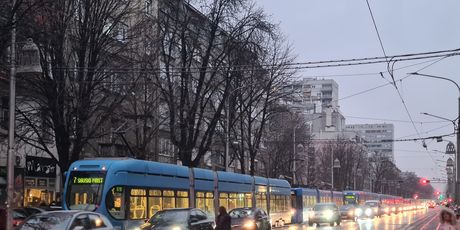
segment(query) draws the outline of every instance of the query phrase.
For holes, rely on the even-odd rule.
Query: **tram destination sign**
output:
[[[100,177],[85,177],[75,176],[71,179],[73,180],[73,184],[102,184],[104,178]]]

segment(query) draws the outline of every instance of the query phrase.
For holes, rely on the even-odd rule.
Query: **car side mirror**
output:
[[[84,227],[82,226],[76,226],[71,230],[84,230]]]
[[[199,218],[195,216],[191,216],[190,219],[190,223],[195,223],[199,221]]]

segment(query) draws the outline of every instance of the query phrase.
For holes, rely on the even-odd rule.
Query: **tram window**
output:
[[[145,189],[131,189],[130,192],[130,219],[146,219],[147,217],[147,209],[146,211],[147,203],[147,197],[146,195],[147,193]]]
[[[164,190],[163,193],[163,207],[164,209],[175,208],[175,202],[174,191],[170,190]]]
[[[267,198],[265,193],[258,193],[256,196],[256,205],[259,209],[260,208],[264,210],[267,210]]]
[[[245,201],[245,207],[252,207],[252,194],[250,193],[246,193],[245,195],[244,193]]]
[[[219,196],[219,202],[220,206],[222,206],[226,208],[227,210],[231,210],[229,209],[228,198],[228,194],[226,193],[220,193]]]
[[[124,219],[125,217],[125,210],[124,187],[120,186],[115,186],[108,192],[106,200],[106,204],[107,210],[114,219]]]
[[[153,216],[155,213],[162,210],[162,203],[161,190],[149,190],[149,197],[150,195],[148,202],[149,217]]]
[[[213,214],[214,206],[213,193],[209,192],[197,192],[196,199],[196,204],[197,208],[198,208],[205,211],[206,213],[210,215]]]
[[[186,191],[177,191],[176,206],[176,208],[187,208],[189,207],[189,203],[188,192]]]

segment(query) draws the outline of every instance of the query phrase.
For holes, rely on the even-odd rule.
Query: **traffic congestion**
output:
[[[241,174],[198,169],[190,169],[186,167],[126,158],[127,159],[101,159],[81,160],[74,163],[66,174],[65,197],[61,209],[53,206],[39,208],[29,207],[14,210],[14,226],[19,230],[45,229],[49,230],[68,229],[72,230],[89,229],[113,229],[128,230],[167,229],[177,230],[184,229],[216,229],[218,217],[223,213],[229,216],[229,223],[232,229],[268,229],[294,226],[340,226],[343,221],[371,220],[385,216],[390,216],[432,207],[433,200],[405,199],[400,197],[361,191],[332,191],[309,188],[294,188],[285,180],[256,177]],[[6,227],[3,221],[1,230]]]

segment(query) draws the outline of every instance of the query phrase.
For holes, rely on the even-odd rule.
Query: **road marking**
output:
[[[421,229],[421,230],[426,228],[435,218],[438,218],[438,215],[435,214],[433,217],[434,218],[429,219],[431,220],[429,221],[422,226]]]

